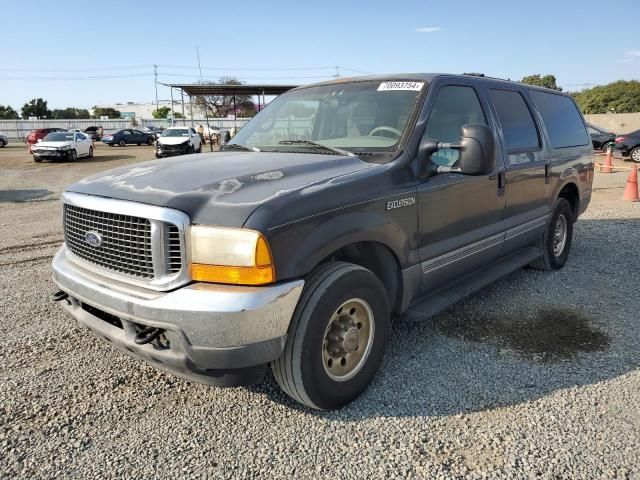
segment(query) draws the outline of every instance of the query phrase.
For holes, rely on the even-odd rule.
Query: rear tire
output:
[[[566,199],[561,197],[556,200],[552,216],[548,225],[545,231],[535,245],[544,252],[542,256],[530,264],[532,268],[545,271],[553,271],[561,269],[565,264],[568,258],[570,251],[573,233],[573,212],[569,203]]]
[[[90,147],[88,157],[89,158],[91,159],[94,158],[94,151],[93,147]]]
[[[613,142],[606,142],[602,145],[601,149],[603,153],[606,153],[608,149],[612,146],[613,146]]]
[[[308,278],[301,297],[292,319],[285,348],[280,358],[272,362],[273,373],[282,390],[297,401],[315,409],[328,410],[338,408],[353,400],[370,384],[382,360],[390,330],[390,309],[386,292],[381,282],[371,271],[353,264],[342,262],[332,262],[318,267]]]
[[[147,141],[147,145],[151,146],[152,144],[153,146],[154,140],[152,138],[148,138]]]
[[[629,156],[630,160],[636,163],[640,163],[640,147],[634,147],[630,152]]]

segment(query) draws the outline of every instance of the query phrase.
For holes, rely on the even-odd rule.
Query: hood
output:
[[[158,140],[162,145],[178,145],[186,142],[189,141],[189,137],[159,137]]]
[[[259,206],[273,199],[314,184],[326,182],[336,177],[376,166],[353,157],[318,154],[267,152],[227,152],[191,155],[136,164],[107,171],[87,178],[69,187],[69,191],[150,204],[177,209],[189,215],[193,223],[241,227],[250,214]]]
[[[68,141],[44,141],[38,143],[34,146],[38,148],[42,147],[55,148],[59,148],[72,145],[72,142]]]

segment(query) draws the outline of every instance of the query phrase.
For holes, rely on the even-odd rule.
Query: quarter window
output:
[[[501,90],[491,90],[491,95],[501,126],[508,153],[511,154],[526,151],[536,150],[540,148],[540,141],[535,123],[531,113],[524,99],[520,93],[515,91]]]
[[[486,124],[486,119],[474,88],[463,86],[452,86],[444,86],[439,90],[427,123],[425,131],[425,137],[431,140],[442,142],[456,142],[460,139],[461,127],[466,124],[471,123]],[[431,160],[438,165],[445,166],[452,166],[458,161],[459,151],[451,149],[442,149],[432,155]]]
[[[586,145],[590,142],[586,133],[585,126],[574,102],[570,97],[535,90],[531,90],[530,94],[532,98],[539,110],[550,138],[551,143],[554,148],[561,148]]]

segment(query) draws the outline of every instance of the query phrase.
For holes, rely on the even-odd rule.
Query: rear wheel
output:
[[[2,148],[6,145],[4,141],[2,140],[0,140],[0,148]]]
[[[613,142],[607,142],[603,144],[601,149],[602,151],[602,152],[606,153],[609,149],[613,147]]]
[[[88,158],[93,158],[94,156],[94,152],[93,147],[90,147],[89,151]]]
[[[630,158],[633,162],[640,163],[640,147],[634,147],[630,152]]]
[[[565,198],[558,198],[550,221],[544,233],[538,241],[537,246],[544,252],[542,256],[530,264],[531,267],[539,270],[552,271],[561,269],[565,264],[568,258],[571,246],[573,231],[573,212],[569,203]]]
[[[381,282],[371,271],[353,264],[341,262],[333,262],[321,266],[309,276],[292,320],[284,353],[272,363],[273,374],[283,391],[296,400],[314,409],[335,409],[353,400],[368,386],[375,374],[383,357],[390,328],[390,308],[385,290]]]
[[[147,145],[151,146],[152,145],[153,145],[154,140],[152,138],[148,138],[147,141]]]

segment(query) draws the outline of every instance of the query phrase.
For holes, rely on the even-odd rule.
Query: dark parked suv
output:
[[[283,391],[311,408],[334,409],[352,400],[369,385],[383,357],[392,319],[404,315],[426,319],[501,277],[524,266],[549,271],[561,269],[569,257],[574,223],[590,202],[593,174],[593,150],[585,123],[571,96],[556,91],[475,75],[406,74],[338,80],[297,88],[280,96],[241,129],[223,151],[121,167],[69,186],[63,195],[65,242],[53,260],[54,279],[60,289],[54,296],[72,316],[125,353],[180,376],[210,385],[237,385],[260,381],[268,364]]]

